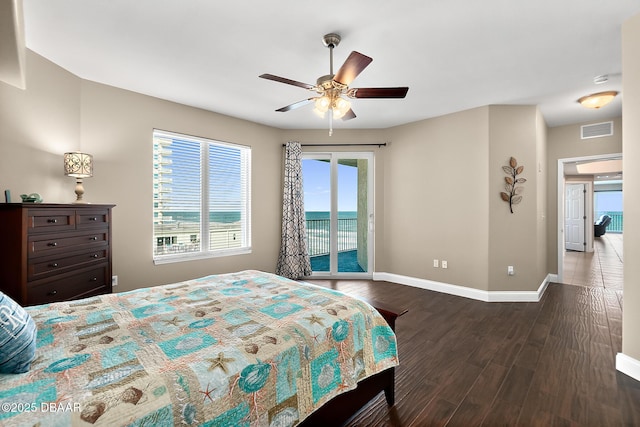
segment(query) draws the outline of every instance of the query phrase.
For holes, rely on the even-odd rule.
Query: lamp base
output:
[[[88,204],[90,203],[84,200],[83,199],[84,191],[82,178],[77,177],[79,178],[76,178],[76,185],[75,189],[76,197],[77,195],[76,200],[71,203],[78,204]]]

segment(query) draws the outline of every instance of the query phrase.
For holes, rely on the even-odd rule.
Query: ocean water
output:
[[[209,222],[226,223],[234,223],[240,221],[241,215],[239,211],[215,211],[209,213]],[[177,222],[197,222],[200,220],[200,216],[199,212],[183,211],[169,211],[164,213],[163,218],[165,219],[171,218]]]

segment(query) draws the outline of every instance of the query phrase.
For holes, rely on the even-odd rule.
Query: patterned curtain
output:
[[[306,233],[306,225],[304,205],[302,168],[302,149],[299,142],[287,142],[285,151],[284,185],[281,247],[276,270],[276,274],[293,279],[297,279],[311,274],[310,258],[307,250]]]

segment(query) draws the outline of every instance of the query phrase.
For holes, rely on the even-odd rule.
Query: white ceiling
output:
[[[25,29],[27,47],[80,77],[129,90],[281,128],[294,129],[327,128],[327,122],[313,114],[311,105],[280,114],[276,109],[314,95],[304,89],[258,78],[260,74],[269,73],[314,85],[316,78],[329,72],[329,50],[322,45],[322,35],[337,31],[343,39],[335,51],[335,72],[353,49],[375,59],[350,86],[357,87],[410,86],[406,99],[361,99],[351,102],[357,119],[334,124],[336,129],[385,128],[489,104],[538,104],[549,126],[608,119],[621,115],[621,95],[601,110],[586,110],[575,102],[580,96],[603,90],[621,90],[621,25],[624,20],[640,12],[640,0],[406,0],[402,1],[364,0],[310,2],[303,0],[237,1],[177,0],[24,0]],[[608,74],[610,82],[595,86],[594,76]]]

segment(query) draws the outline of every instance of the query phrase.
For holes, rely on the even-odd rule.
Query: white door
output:
[[[565,191],[565,250],[584,251],[586,247],[585,224],[585,199],[586,191],[585,184],[566,184]]]

